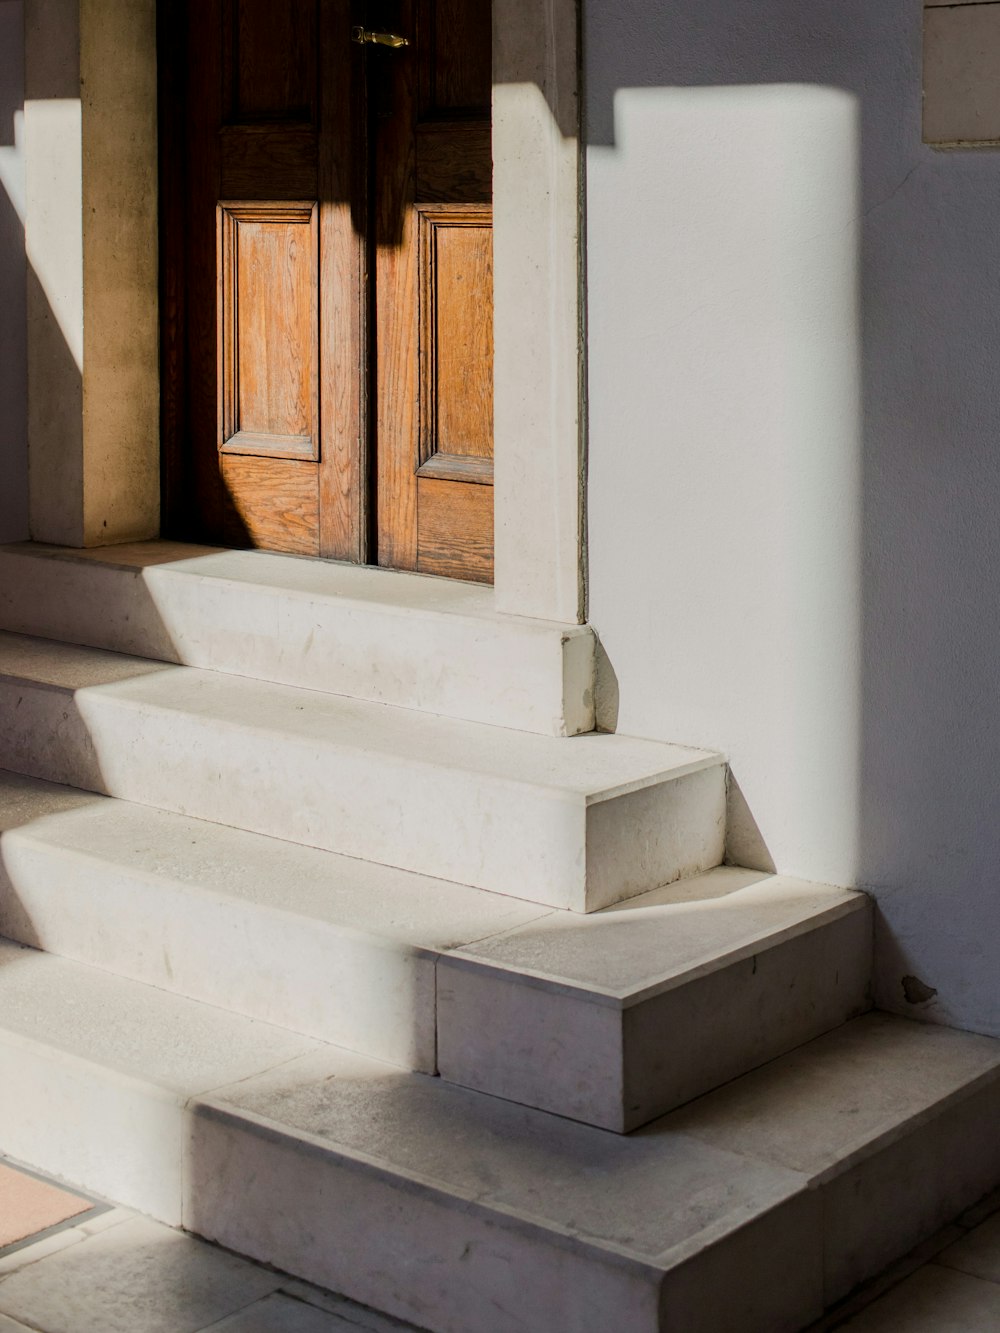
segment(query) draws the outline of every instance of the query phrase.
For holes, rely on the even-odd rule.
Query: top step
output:
[[[495,610],[492,589],[446,579],[255,551],[222,550],[160,541],[86,550],[25,543],[0,548],[0,629],[13,631],[540,734],[575,735],[594,729],[594,637],[590,628],[505,615]]]

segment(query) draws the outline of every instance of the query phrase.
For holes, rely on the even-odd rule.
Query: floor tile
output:
[[[977,1203],[963,1213],[957,1220],[960,1225],[968,1230],[975,1228],[995,1214],[1000,1213],[1000,1188],[988,1194]]]
[[[24,1320],[47,1333],[193,1333],[254,1302],[280,1286],[280,1277],[188,1236],[139,1218],[88,1238],[0,1280],[0,1312]]]
[[[979,1333],[1000,1328],[1000,1286],[936,1264],[931,1264],[919,1270],[856,1317],[840,1326],[851,1333]]]
[[[82,1218],[79,1224],[79,1229],[86,1235],[96,1235],[133,1218],[137,1215],[125,1208],[110,1207],[92,1217]]]
[[[980,1225],[959,1241],[945,1249],[937,1258],[937,1262],[980,1278],[1000,1284],[1000,1215],[996,1215]]]
[[[325,1311],[339,1315],[350,1327],[361,1333],[420,1333],[414,1326],[356,1303],[342,1296],[297,1279],[286,1279],[282,1284],[281,1290]]]
[[[82,1229],[77,1227],[63,1228],[29,1244],[15,1248],[0,1256],[0,1281],[11,1274],[32,1265],[49,1256],[81,1242],[86,1236]]]
[[[364,1327],[334,1314],[327,1313],[313,1305],[276,1293],[211,1326],[205,1333],[365,1333]]]

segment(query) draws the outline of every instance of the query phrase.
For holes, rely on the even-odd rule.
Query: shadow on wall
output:
[[[878,1003],[900,1012],[1000,1035],[1000,992],[994,945],[1000,929],[1000,823],[998,819],[1000,508],[1000,288],[1000,159],[994,152],[936,151],[921,144],[921,7],[917,0],[753,0],[708,0],[698,5],[629,0],[587,8],[588,168],[591,411],[590,500],[591,613],[621,681],[620,729],[724,749],[779,869],[871,887],[880,905]],[[791,85],[852,100],[860,116],[859,197],[848,178],[810,210],[802,186],[835,142],[799,135],[801,158],[781,151],[800,130],[792,98],[754,141],[753,111]],[[860,299],[854,331],[861,384],[851,384],[848,356],[850,268],[836,276],[837,240],[856,236]],[[839,355],[842,398],[822,375]],[[730,96],[730,124],[710,113]],[[621,467],[620,440],[629,440],[630,467]]]
[[[0,541],[22,540],[28,536],[26,417],[25,272],[24,245],[23,82],[22,0],[0,0]]]

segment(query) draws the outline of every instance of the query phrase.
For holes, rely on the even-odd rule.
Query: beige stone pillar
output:
[[[155,536],[159,526],[159,448],[155,0],[25,0],[26,243],[28,262],[28,417],[30,516],[33,539],[77,546],[97,545]]]

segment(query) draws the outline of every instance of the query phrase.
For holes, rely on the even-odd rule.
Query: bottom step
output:
[[[1000,1042],[877,1014],[858,1020],[625,1137],[492,1098],[30,950],[0,944],[0,1145],[11,1155],[141,1209],[438,1333],[602,1333],[615,1328],[640,1333],[795,1330],[994,1186],[1000,1178]]]

